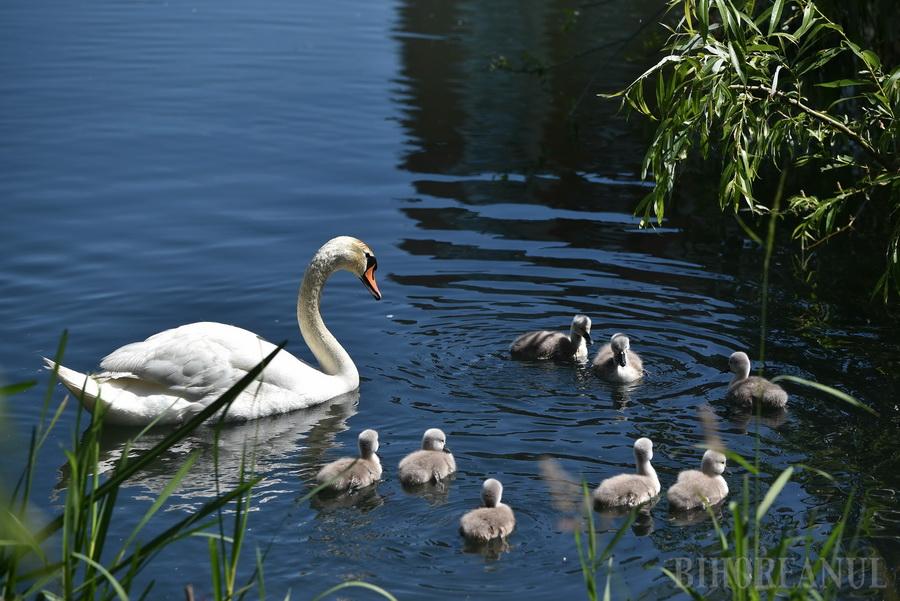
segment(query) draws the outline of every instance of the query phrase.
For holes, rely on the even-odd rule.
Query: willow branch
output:
[[[730,89],[745,90],[753,93],[762,94],[766,97],[775,97],[797,108],[821,122],[842,133],[856,142],[885,169],[891,171],[893,167],[890,161],[880,153],[866,140],[858,133],[830,115],[813,109],[799,100],[777,90],[772,91],[762,86],[754,85],[747,86],[741,85],[730,85]],[[758,96],[754,96],[758,99],[763,99]]]

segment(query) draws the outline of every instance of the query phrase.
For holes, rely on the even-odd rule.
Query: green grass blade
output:
[[[109,582],[118,596],[123,601],[128,601],[129,598],[126,592],[121,585],[109,571],[99,563],[84,555],[77,552],[73,552],[72,555],[91,566],[103,575]]]
[[[785,469],[778,477],[766,493],[761,503],[758,505],[756,513],[756,522],[760,522],[791,477],[794,469],[792,466]]]
[[[686,585],[674,574],[666,568],[661,568],[662,572],[671,579],[674,584],[683,592],[697,601],[705,601],[705,598],[692,588]]]
[[[611,582],[612,566],[613,560],[611,556],[608,561],[607,570],[607,576],[605,586],[604,588],[603,601],[611,601]]]
[[[772,378],[772,382],[785,381],[815,389],[828,394],[854,407],[870,413],[874,416],[879,417],[879,413],[851,396],[841,391],[826,385],[794,376],[786,375],[780,375]]]
[[[0,397],[6,397],[21,393],[33,387],[38,383],[34,379],[5,386],[0,386]]]
[[[221,563],[219,560],[219,550],[217,542],[214,538],[208,538],[208,550],[209,552],[213,594],[215,599],[219,601],[223,598],[222,592],[221,573]]]
[[[203,505],[198,511],[183,519],[160,534],[141,548],[140,554],[144,557],[175,541],[193,534],[196,530],[188,530],[195,524],[245,493],[259,482],[262,478],[256,478],[245,483],[228,492],[221,495]],[[110,571],[114,573],[131,563],[135,553],[114,565]]]
[[[227,391],[190,420],[179,427],[157,444],[121,470],[117,470],[115,474],[96,490],[95,497],[99,499],[108,494],[136,473],[151,463],[163,453],[186,437],[216,412],[232,403],[242,391],[256,379],[263,370],[286,345],[286,341],[280,344],[273,351]],[[40,531],[36,537],[39,541],[43,541],[63,526],[63,516],[59,516]]]
[[[181,482],[187,473],[195,463],[198,457],[197,451],[190,453],[182,465],[140,520],[122,546],[120,553],[116,557],[120,559],[139,533],[175,490]]]
[[[397,601],[397,599],[387,591],[375,585],[361,581],[347,581],[331,588],[316,596],[312,601],[320,601],[333,593],[346,588],[360,588],[370,590],[377,593],[390,601]]]

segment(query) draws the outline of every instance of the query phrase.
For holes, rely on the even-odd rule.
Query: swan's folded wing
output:
[[[235,349],[220,337],[203,335],[194,328],[177,328],[159,333],[142,342],[132,343],[118,349],[103,359],[100,366],[109,373],[101,375],[109,377],[130,377],[165,387],[189,400],[198,401],[224,392],[248,371],[240,357],[236,357]]]

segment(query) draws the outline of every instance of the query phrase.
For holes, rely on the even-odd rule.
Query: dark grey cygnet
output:
[[[709,448],[704,454],[701,463],[701,470],[686,470],[679,473],[676,483],[669,488],[667,493],[670,509],[683,511],[715,505],[722,501],[727,496],[729,491],[727,483],[722,475],[726,466],[726,456]]]
[[[446,444],[446,437],[442,429],[432,428],[423,433],[422,448],[406,456],[399,464],[399,477],[402,483],[409,486],[441,481],[456,471],[455,459]]]
[[[503,488],[501,483],[495,479],[491,478],[484,481],[481,495],[484,506],[466,513],[460,520],[460,533],[467,539],[477,542],[486,542],[507,537],[515,528],[515,518],[512,509],[507,505],[501,502]]]
[[[379,458],[376,453],[379,446],[378,435],[375,430],[368,429],[361,432],[358,437],[359,457],[346,457],[340,458],[324,466],[316,475],[316,479],[319,484],[328,484],[325,490],[334,493],[350,491],[368,486],[378,481],[382,473],[382,467]]]
[[[630,350],[630,339],[622,333],[615,333],[611,338],[609,343],[600,348],[592,363],[592,368],[597,375],[609,381],[623,383],[632,382],[642,377],[644,372],[641,359],[638,354]]]
[[[602,481],[593,494],[594,504],[600,508],[627,507],[635,507],[651,500],[660,493],[661,487],[658,477],[650,462],[653,456],[653,445],[651,440],[647,438],[640,438],[634,444],[634,453],[636,465],[636,474],[622,474],[611,477]]]
[[[593,343],[590,335],[591,327],[591,319],[585,315],[576,315],[573,319],[569,334],[548,330],[530,332],[522,335],[515,339],[510,347],[511,356],[516,359],[533,360],[542,360],[549,359],[569,361],[586,361],[588,356],[587,346]]]
[[[757,403],[764,408],[777,409],[786,407],[788,396],[785,390],[778,385],[758,376],[750,376],[751,363],[747,354],[743,352],[734,352],[729,359],[729,369],[734,375],[726,394],[727,399],[742,407],[748,408]]]

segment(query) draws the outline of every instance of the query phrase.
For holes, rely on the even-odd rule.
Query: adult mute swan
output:
[[[274,350],[275,346],[249,331],[234,326],[211,322],[199,322],[160,332],[141,342],[132,343],[115,350],[101,361],[102,372],[89,376],[59,365],[58,374],[64,385],[92,412],[99,398],[105,407],[104,420],[116,424],[136,425],[180,423],[201,411]],[[357,389],[359,385],[358,371],[351,358],[325,326],[319,308],[323,286],[332,273],[343,270],[356,274],[377,301],[382,298],[374,277],[377,261],[371,249],[359,239],[342,236],[328,241],[312,257],[301,283],[297,304],[297,316],[302,336],[321,366],[320,371],[284,351],[279,352],[256,381],[243,391],[232,404],[226,416],[228,421],[241,421],[302,409]],[[52,370],[55,362],[45,358],[46,367]]]

